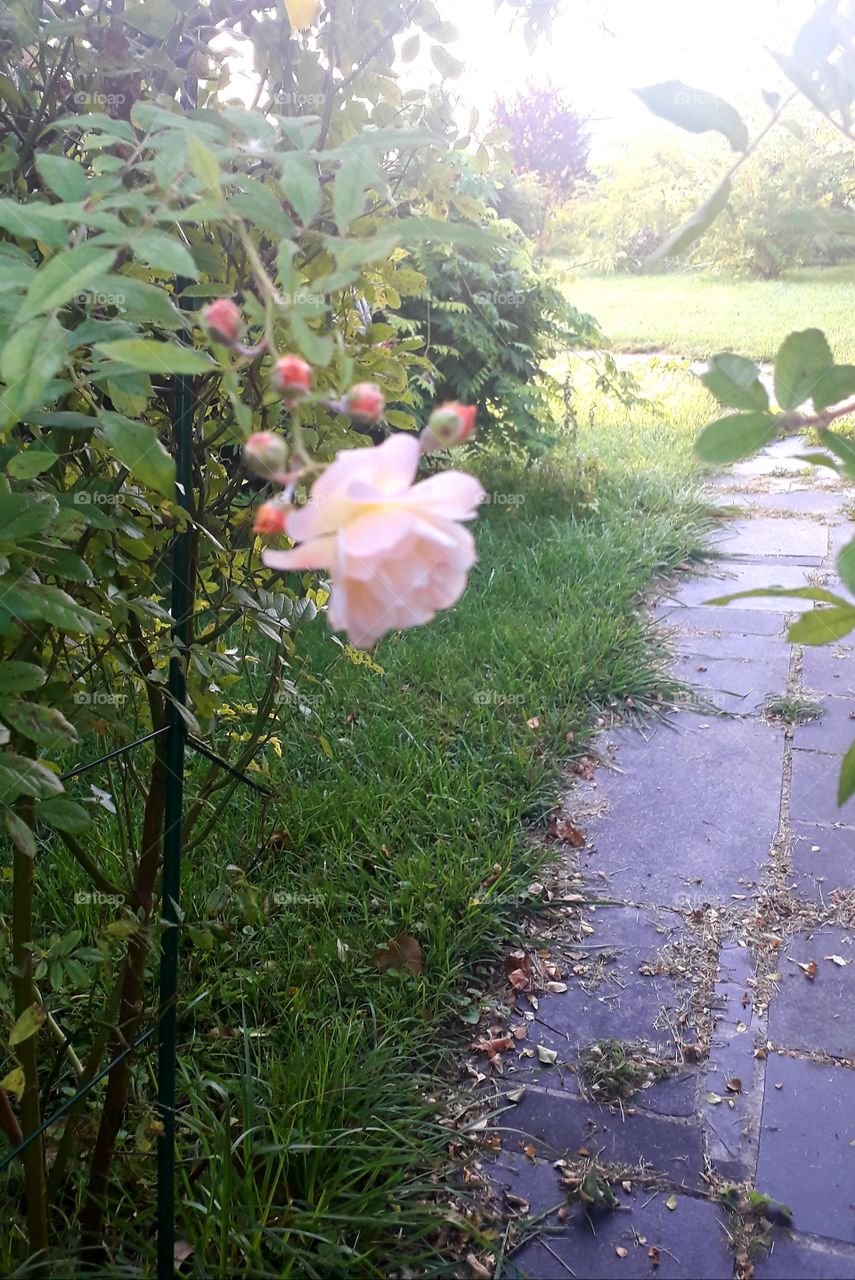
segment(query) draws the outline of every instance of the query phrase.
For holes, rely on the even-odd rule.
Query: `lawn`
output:
[[[568,299],[582,310],[593,314],[619,351],[664,351],[692,358],[704,358],[726,349],[757,359],[771,359],[788,331],[813,327],[823,328],[840,363],[855,360],[855,267],[849,267],[797,272],[780,281],[734,280],[697,274],[630,276],[567,277],[563,285]]]
[[[427,628],[388,638],[368,663],[354,663],[319,620],[304,629],[296,678],[302,698],[279,707],[277,737],[257,773],[275,792],[262,824],[257,801],[242,790],[214,814],[209,833],[187,858],[183,968],[179,1237],[194,1247],[189,1275],[382,1276],[437,1259],[434,1231],[451,1198],[449,1130],[437,1108],[478,1017],[480,993],[502,943],[511,940],[545,853],[529,838],[560,792],[561,761],[584,749],[595,713],[649,705],[667,693],[659,641],[637,606],[656,574],[670,569],[699,545],[704,514],[694,489],[691,446],[706,392],[674,369],[657,385],[666,405],[623,411],[579,393],[580,455],[525,469],[474,450],[470,456],[490,496],[475,529],[481,558],[462,603]],[[131,1266],[150,1236],[151,1102],[142,1092],[135,1098],[124,1137],[117,1262]],[[42,855],[41,909],[61,939],[82,928],[81,946],[105,945],[103,906],[82,913],[73,896],[86,881],[55,836]],[[418,940],[422,971],[379,971],[377,950],[402,933]],[[108,875],[122,876],[120,845],[107,815],[92,848]],[[246,723],[270,654],[247,654]],[[82,997],[51,992],[60,1024],[74,1025]],[[223,725],[217,746],[228,755],[246,726],[239,719]],[[12,1272],[18,1256],[9,1231],[0,1267]],[[111,788],[109,767],[97,782]]]

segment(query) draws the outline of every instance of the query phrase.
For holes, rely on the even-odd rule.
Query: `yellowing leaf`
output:
[[[20,1015],[13,1028],[9,1040],[9,1046],[13,1047],[24,1042],[36,1033],[45,1020],[46,1012],[42,1005],[35,1003]]]
[[[537,1045],[537,1052],[540,1062],[546,1065],[553,1065],[557,1062],[558,1056],[557,1051],[549,1048],[541,1044]]]
[[[25,1078],[23,1070],[19,1067],[15,1067],[0,1082],[0,1088],[8,1094],[14,1095],[19,1102],[23,1094],[25,1086]]]
[[[321,0],[284,0],[286,13],[293,29],[302,30],[310,26],[316,18],[321,8]]]

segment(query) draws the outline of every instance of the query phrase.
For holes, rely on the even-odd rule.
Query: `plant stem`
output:
[[[13,856],[13,919],[12,923],[13,983],[16,1018],[38,1001],[33,975],[33,925],[34,859],[15,844]],[[44,1275],[49,1243],[48,1233],[43,1141],[38,1137],[25,1150],[22,1157],[25,1175],[27,1223],[30,1253],[36,1260],[35,1275]],[[20,1105],[22,1134],[25,1138],[39,1127],[41,1119],[38,1079],[37,1036],[33,1035],[16,1047],[16,1055],[24,1074],[24,1090]],[[30,797],[21,799],[17,806],[18,815],[32,830],[34,823],[34,803]]]

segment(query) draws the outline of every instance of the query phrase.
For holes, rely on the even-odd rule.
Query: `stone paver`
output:
[[[838,1065],[830,1065],[773,1054],[767,1064],[767,1076],[756,1183],[759,1190],[791,1208],[796,1229],[855,1244],[855,1069]]]
[[[754,1280],[855,1280],[855,1248],[848,1248],[794,1232],[777,1232],[767,1256],[761,1258],[755,1263]]]
[[[855,864],[855,830],[797,822],[792,824],[792,845],[793,879],[800,897],[824,903],[835,890],[844,890],[852,887]]]
[[[532,1018],[518,1051],[503,1053],[502,1075],[494,1080],[502,1153],[495,1173],[497,1185],[546,1215],[544,1234],[513,1253],[517,1274],[534,1278],[732,1277],[735,1264],[718,1198],[731,1182],[751,1186],[793,1211],[790,1231],[780,1210],[755,1261],[755,1280],[855,1280],[855,798],[837,808],[839,768],[855,734],[855,643],[797,649],[786,640],[787,623],[805,607],[797,598],[751,598],[722,609],[706,602],[720,595],[777,584],[788,589],[824,580],[836,590],[834,558],[853,531],[842,519],[849,496],[820,475],[806,481],[796,455],[806,443],[786,439],[714,480],[718,499],[743,509],[713,537],[715,556],[703,572],[683,576],[653,611],[676,650],[672,673],[694,689],[700,706],[636,730],[611,730],[600,747],[611,766],[570,790],[563,812],[586,831],[586,844],[567,857],[596,897],[624,904],[584,908],[589,950],[561,963],[567,990],[518,1001],[514,1016]],[[673,1071],[609,1108],[587,1100],[576,1072],[582,1047],[609,1039],[646,1042]],[[594,1161],[615,1186],[622,1207],[588,1217],[578,1205],[556,1212],[563,1191],[552,1162],[579,1170]],[[768,695],[821,700],[826,714],[804,725],[773,724],[762,713]],[[557,1051],[554,1067],[540,1060],[536,1046]]]
[[[515,1255],[514,1262],[522,1275],[533,1280],[567,1280],[568,1275],[593,1280],[612,1280],[617,1277],[672,1279],[691,1276],[701,1280],[732,1280],[732,1262],[726,1234],[727,1222],[720,1208],[708,1201],[679,1195],[673,1210],[666,1206],[667,1193],[653,1194],[640,1190],[627,1194],[618,1188],[621,1207],[613,1213],[589,1216],[577,1208],[560,1234],[544,1237],[548,1245],[535,1241]],[[655,1250],[656,1266],[652,1261],[650,1249]]]
[[[683,713],[673,718],[680,731],[655,725],[645,734],[628,732],[617,736],[616,760],[623,773],[621,786],[610,789],[610,810],[587,826],[593,847],[580,861],[583,868],[605,871],[611,892],[630,901],[677,905],[748,891],[758,880],[777,827],[783,750],[783,732],[763,722],[749,719],[734,720]],[[751,760],[751,771],[732,769],[733,757]]]

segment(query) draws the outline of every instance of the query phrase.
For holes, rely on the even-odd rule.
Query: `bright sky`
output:
[[[726,97],[759,101],[759,88],[779,86],[781,77],[764,46],[788,51],[796,31],[814,7],[814,0],[565,0],[564,15],[556,21],[550,38],[542,38],[531,56],[526,51],[521,31],[512,29],[510,11],[496,15],[494,0],[440,0],[440,7],[461,32],[461,40],[451,48],[468,66],[459,83],[461,97],[487,110],[497,94],[512,93],[529,81],[565,87],[572,102],[602,122],[606,137],[619,125],[643,124],[648,114],[629,89],[673,77]]]

